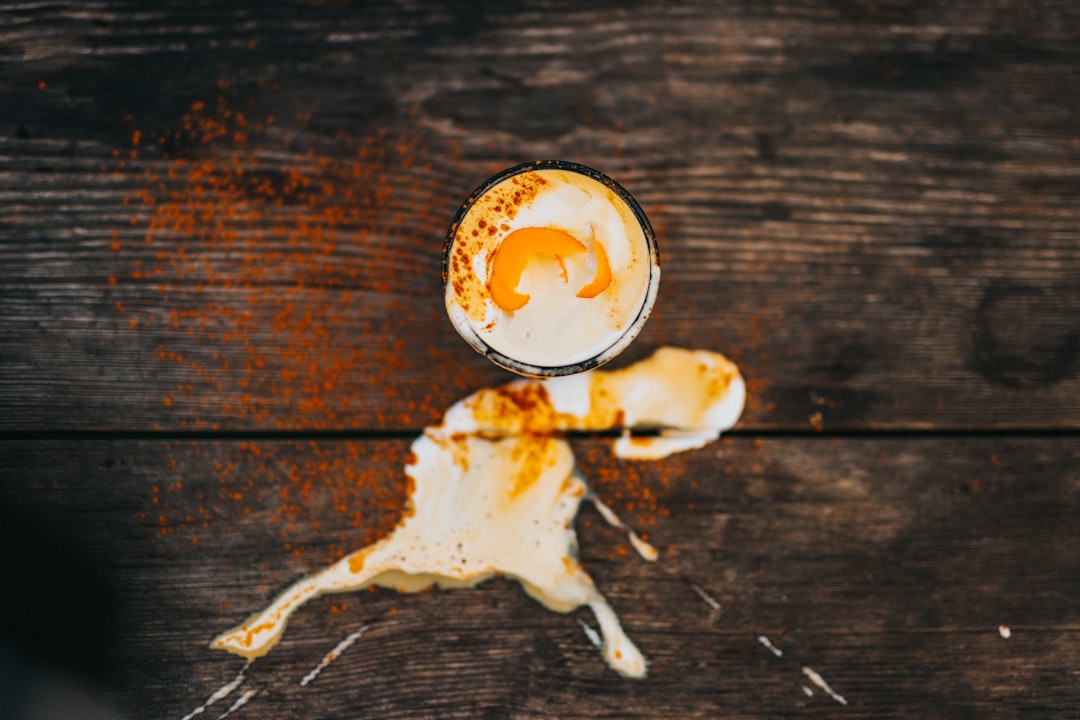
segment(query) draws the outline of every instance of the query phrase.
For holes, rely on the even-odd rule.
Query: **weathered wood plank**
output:
[[[605,667],[572,618],[547,613],[510,582],[493,582],[473,591],[405,595],[377,592],[321,599],[297,615],[281,645],[251,668],[244,689],[259,689],[248,711],[260,717],[774,717],[795,712],[823,717],[998,717],[1067,715],[1080,701],[1075,675],[1078,649],[1078,450],[1073,439],[993,438],[772,439],[730,438],[711,448],[657,463],[629,464],[612,461],[598,440],[577,443],[579,462],[607,500],[662,550],[655,566],[619,551],[623,540],[589,509],[579,519],[583,561],[652,662],[652,676],[644,682],[621,681]],[[389,527],[403,492],[401,470],[408,441],[233,442],[87,441],[0,443],[0,495],[21,551],[2,555],[5,578],[30,577],[2,622],[22,626],[24,645],[84,671],[93,667],[106,696],[132,717],[181,717],[234,675],[242,663],[204,647],[210,637],[260,606],[291,580]],[[305,689],[297,683],[340,639],[366,623],[371,631]],[[815,669],[849,704],[842,708],[801,674],[803,665]],[[722,605],[715,613],[690,589],[692,579]],[[777,658],[758,642],[766,635],[785,654]]]
[[[536,156],[570,157],[607,170],[643,200],[660,232],[665,278],[658,308],[635,353],[666,343],[706,346],[735,354],[753,383],[747,429],[1070,428],[1080,427],[1080,246],[1077,23],[1071,6],[898,5],[850,4],[636,6],[539,12],[523,3],[456,12],[445,8],[166,6],[151,12],[105,2],[92,8],[29,4],[8,9],[0,91],[0,204],[0,401],[3,429],[418,428],[462,393],[500,377],[450,332],[438,300],[438,253],[444,228],[457,203],[493,169]],[[275,379],[254,358],[283,366]]]
[[[450,404],[478,387],[508,379],[457,338],[443,312],[433,277],[431,292],[409,298],[375,291],[308,288],[171,288],[161,294],[142,285],[95,289],[54,285],[10,286],[0,297],[5,322],[0,334],[0,397],[6,412],[0,423],[6,430],[105,429],[414,429],[436,420]],[[1007,428],[1069,428],[1080,424],[1073,333],[1078,307],[1060,301],[1071,290],[1005,283],[987,286],[981,299],[943,298],[920,314],[918,298],[851,308],[837,287],[788,293],[800,306],[783,310],[756,304],[755,294],[730,283],[710,298],[705,287],[678,285],[662,296],[654,318],[619,365],[667,344],[723,350],[739,361],[752,389],[742,428],[800,429]],[[680,308],[674,305],[681,289],[692,292]]]
[[[130,717],[182,717],[241,666],[204,645],[293,579],[390,528],[401,505],[407,436],[469,391],[505,378],[454,337],[438,303],[438,245],[454,206],[490,171],[532,157],[570,157],[610,172],[644,203],[659,231],[666,279],[656,314],[628,359],[668,342],[731,352],[751,380],[744,430],[896,430],[881,438],[741,437],[658,464],[617,464],[595,439],[578,441],[579,459],[605,498],[664,551],[656,566],[637,561],[591,510],[579,519],[583,560],[653,664],[646,683],[622,682],[606,669],[572,618],[548,614],[507,581],[457,593],[366,594],[316,601],[214,716],[247,688],[258,690],[246,712],[261,717],[901,717],[1065,716],[1077,708],[1078,456],[1073,435],[904,435],[904,431],[1080,428],[1080,142],[1080,16],[1072,3],[611,3],[384,4],[140,3],[13,3],[0,7],[0,425],[0,638],[7,685],[56,700],[63,692],[34,682],[58,666]],[[282,440],[77,440],[83,430],[181,437],[190,430],[283,431]],[[372,629],[306,689],[297,683],[336,642],[364,623]],[[355,431],[360,439],[288,440],[293,430]],[[812,666],[849,702],[841,707],[800,672]],[[17,432],[73,431],[76,440],[27,440]],[[689,578],[721,604],[715,612],[686,584]],[[777,658],[757,641],[763,634],[785,652]]]

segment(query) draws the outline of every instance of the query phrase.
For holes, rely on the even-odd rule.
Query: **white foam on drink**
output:
[[[660,272],[641,224],[628,203],[613,189],[592,177],[568,170],[547,168],[516,175],[497,183],[476,199],[456,229],[447,269],[446,308],[454,326],[468,339],[470,334],[509,359],[539,367],[560,367],[587,361],[604,353],[626,335],[640,315],[647,315],[651,282],[655,287]],[[505,310],[492,299],[489,287],[494,256],[500,245],[512,232],[526,228],[546,228],[566,233],[584,245],[587,251],[558,258],[532,255],[515,289],[529,296],[529,301],[519,309]],[[611,282],[594,297],[579,297],[577,293],[595,277],[599,263],[594,244],[601,243],[611,269]]]

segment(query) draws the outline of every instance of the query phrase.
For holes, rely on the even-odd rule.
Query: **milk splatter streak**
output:
[[[582,501],[590,496],[586,480],[578,470],[565,432],[621,429],[627,427],[672,428],[682,432],[676,443],[664,438],[614,443],[613,450],[619,456],[652,457],[702,446],[736,423],[745,402],[745,386],[736,366],[720,354],[663,347],[647,359],[618,371],[597,371],[547,380],[519,380],[501,387],[478,391],[448,409],[440,425],[427,428],[411,447],[411,460],[405,470],[413,487],[404,517],[388,536],[295,583],[247,621],[215,638],[211,645],[253,659],[266,653],[278,642],[291,615],[312,598],[325,594],[359,590],[373,584],[412,593],[437,585],[447,589],[471,587],[499,574],[519,581],[529,595],[548,608],[561,614],[588,605],[600,626],[601,652],[608,665],[621,675],[638,678],[646,676],[647,661],[622,628],[619,618],[577,559],[578,542],[573,522]],[[657,551],[628,530],[628,537],[642,557],[654,559]],[[600,513],[616,527],[626,528],[608,507],[594,500]]]

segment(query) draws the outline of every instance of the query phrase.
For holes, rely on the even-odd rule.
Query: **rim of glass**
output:
[[[517,360],[497,350],[486,343],[467,319],[459,322],[450,316],[451,323],[464,340],[475,350],[503,369],[528,377],[553,377],[576,374],[599,367],[620,354],[636,337],[651,313],[659,290],[660,270],[658,244],[651,224],[640,205],[626,189],[607,175],[591,167],[571,161],[559,160],[534,160],[510,167],[491,176],[473,191],[455,213],[444,240],[441,271],[444,293],[448,281],[451,253],[459,224],[477,200],[493,187],[511,177],[536,170],[563,170],[587,176],[613,191],[630,209],[642,230],[649,253],[649,276],[645,297],[634,319],[614,341],[594,356],[578,362],[555,366],[538,365]]]

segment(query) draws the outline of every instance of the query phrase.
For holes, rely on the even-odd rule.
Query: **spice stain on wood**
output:
[[[159,150],[144,159],[143,186],[124,202],[143,208],[130,219],[135,227],[145,222],[145,244],[161,246],[150,262],[136,261],[129,278],[150,283],[166,306],[175,294],[195,291],[196,300],[209,286],[231,289],[235,304],[225,305],[215,298],[185,309],[173,308],[164,319],[135,319],[211,349],[212,363],[189,358],[162,342],[157,349],[157,361],[183,365],[199,382],[180,384],[165,397],[165,405],[192,408],[208,405],[227,420],[290,428],[334,428],[355,410],[344,388],[361,383],[372,386],[392,385],[404,348],[393,344],[376,351],[371,343],[356,344],[349,320],[356,291],[388,294],[406,278],[392,272],[378,248],[387,237],[400,241],[411,234],[421,243],[446,206],[449,196],[409,169],[428,152],[421,135],[380,133],[357,141],[340,133],[334,140],[338,155],[326,156],[312,147],[293,154],[297,161],[283,166],[276,157],[304,139],[291,139],[285,146],[274,132],[274,118],[256,119],[233,107],[234,94],[226,83],[214,103],[195,102],[172,134],[147,133],[147,143],[164,146],[169,138],[191,150],[175,157]],[[205,420],[195,415],[186,427],[220,427],[223,419]],[[352,247],[373,247],[377,254],[360,263]],[[136,129],[130,156],[138,159],[142,133]],[[413,200],[418,190],[427,194],[427,205],[417,206]],[[384,335],[372,326],[361,330],[372,339]],[[334,289],[337,294],[303,292],[309,288]],[[402,305],[397,312],[404,320],[412,311]],[[123,250],[123,243],[114,238],[113,250]],[[233,389],[241,394],[225,400]]]

